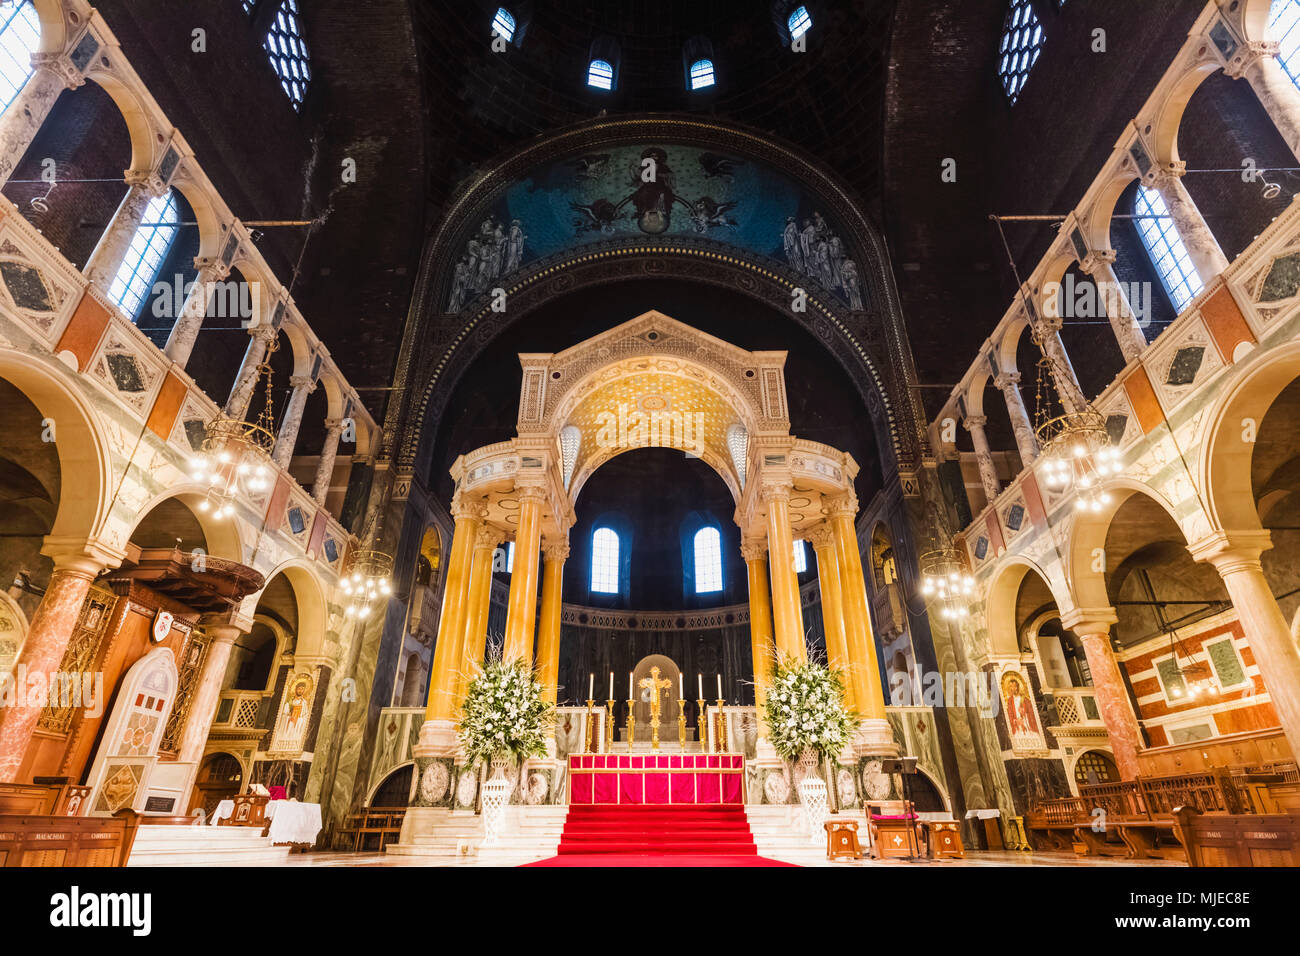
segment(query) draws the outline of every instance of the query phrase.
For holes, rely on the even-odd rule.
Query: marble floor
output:
[[[852,867],[916,867],[935,868],[988,867],[1079,867],[1105,868],[1126,867],[1186,867],[1182,862],[1155,859],[1131,860],[1109,857],[1080,857],[1071,853],[1052,852],[970,851],[965,858],[918,862],[862,860],[856,861],[824,861],[810,862],[805,855],[789,860],[803,866]],[[280,866],[355,867],[432,866],[503,866],[518,865],[513,861],[484,862],[469,858],[463,860],[404,857],[377,853],[310,852],[293,854]],[[530,862],[532,858],[520,858],[517,863]],[[768,854],[775,859],[781,859],[781,854]]]

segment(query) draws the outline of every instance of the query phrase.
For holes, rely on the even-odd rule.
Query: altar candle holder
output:
[[[701,753],[709,753],[706,719],[706,701],[702,698],[697,700],[697,724]]]
[[[632,752],[634,740],[634,733],[635,721],[633,707],[635,702],[631,699],[628,699],[627,704],[628,705],[627,728],[627,735],[628,753]]]
[[[598,752],[598,747],[593,745],[596,743],[595,724],[595,715],[593,711],[594,700],[590,698],[587,701],[586,723],[585,728],[586,731],[585,740],[587,752],[593,753]]]
[[[607,706],[606,731],[606,740],[605,753],[613,753],[614,735],[615,700],[611,699],[606,701]]]
[[[726,753],[725,742],[726,733],[725,712],[724,707],[726,702],[722,697],[717,700],[717,712],[715,716],[715,741],[717,745],[714,752],[719,753]]]
[[[681,752],[685,754],[686,734],[685,701],[679,697],[679,715],[678,719],[679,743]]]

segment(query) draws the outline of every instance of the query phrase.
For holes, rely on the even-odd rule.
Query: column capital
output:
[[[778,500],[789,500],[792,490],[792,482],[763,481],[759,490],[759,501],[765,504]]]
[[[987,416],[983,415],[968,415],[964,417],[962,422],[964,427],[969,431],[985,428],[987,422]]]
[[[850,490],[837,495],[824,498],[824,505],[832,517],[845,517],[855,521],[859,508],[859,503],[855,493]]]
[[[126,556],[124,551],[111,546],[99,540],[82,538],[77,536],[63,537],[45,536],[40,552],[53,560],[54,572],[63,571],[81,575],[92,580],[105,570],[119,567]]]
[[[209,256],[194,257],[193,264],[200,274],[198,282],[223,280],[231,273],[231,267],[227,265],[218,258]],[[206,281],[202,275],[206,270],[207,274]]]
[[[45,69],[56,75],[63,82],[65,89],[72,90],[80,88],[86,81],[86,77],[75,67],[67,53],[38,53],[31,54],[31,65],[37,69]]]
[[[1022,381],[1022,374],[1017,370],[1000,372],[994,377],[994,386],[1003,391],[1016,386]]]
[[[275,327],[269,324],[259,324],[250,328],[250,336],[261,339],[263,343],[269,345],[271,341],[277,337],[278,331]]]
[[[570,552],[570,546],[568,536],[544,535],[541,547],[546,561],[557,561],[562,564],[568,559]]]
[[[1272,549],[1271,533],[1266,529],[1248,531],[1215,531],[1188,546],[1188,551],[1195,560],[1212,564],[1221,575],[1232,571],[1247,569],[1261,569],[1260,556],[1264,550]]]
[[[747,564],[756,561],[766,560],[767,554],[767,543],[765,537],[743,538],[740,551]]]
[[[1111,248],[1101,250],[1089,250],[1086,256],[1078,260],[1079,269],[1086,274],[1092,276],[1108,267],[1113,265],[1117,259],[1117,252]]]
[[[502,530],[494,526],[484,524],[476,533],[474,546],[476,550],[485,550],[494,551],[505,541],[506,533]],[[484,516],[486,516],[486,508],[483,508]]]
[[[289,382],[292,388],[297,389],[305,389],[309,394],[314,391],[319,381],[310,375],[295,375],[290,377]]]
[[[455,521],[464,518],[482,521],[487,517],[488,510],[486,502],[479,499],[462,499],[457,497],[453,499],[450,511]]]
[[[1101,608],[1074,608],[1062,613],[1061,620],[1063,628],[1073,631],[1081,637],[1103,635],[1109,638],[1111,626],[1118,622],[1117,612],[1111,606]]]
[[[1172,185],[1183,178],[1186,172],[1186,162],[1180,160],[1162,164],[1155,169],[1152,175],[1152,183],[1158,189],[1162,189]]]
[[[832,548],[836,545],[834,531],[826,523],[817,526],[805,533],[805,537],[813,546],[815,551],[820,551],[827,548]]]
[[[1251,68],[1260,62],[1274,59],[1278,57],[1280,50],[1280,45],[1279,41],[1263,40],[1255,40],[1242,43],[1232,60],[1223,67],[1224,74],[1233,79],[1239,79]]]
[[[344,427],[344,418],[326,418],[324,424],[326,429],[327,435],[331,437],[341,434]]]
[[[516,485],[513,495],[517,497],[521,504],[526,501],[537,501],[544,504],[548,501],[549,496],[546,488],[541,485],[530,485]]]

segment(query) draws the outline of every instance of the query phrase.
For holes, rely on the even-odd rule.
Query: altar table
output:
[[[586,754],[570,754],[570,804],[633,804],[694,805],[743,804],[744,757],[740,754]]]
[[[268,832],[272,845],[291,844],[308,846],[314,844],[322,825],[321,806],[317,803],[307,803],[285,800],[271,801],[266,807],[266,816],[270,821]]]

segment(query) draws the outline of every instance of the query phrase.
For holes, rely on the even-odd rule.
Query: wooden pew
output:
[[[140,823],[147,819],[129,809],[122,809],[112,817],[23,814],[0,814],[0,867],[125,867]]]
[[[1174,817],[1180,840],[1187,849],[1187,860],[1191,867],[1300,867],[1300,814],[1244,814],[1222,815],[1200,814],[1192,806],[1175,810]]]
[[[66,778],[47,778],[32,784],[0,783],[0,814],[75,816],[84,815],[91,788],[68,783]]]

